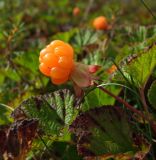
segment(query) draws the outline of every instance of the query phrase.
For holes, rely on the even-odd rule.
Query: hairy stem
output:
[[[139,90],[141,99],[144,109],[148,116],[149,111],[148,113],[148,108],[145,97],[144,92],[144,88],[142,88]]]
[[[95,82],[94,81],[94,85],[107,94],[114,98],[119,102],[125,105],[125,107],[129,109],[131,111],[135,113],[141,117],[145,120],[149,122],[155,134],[156,134],[156,123],[151,119],[145,115],[143,113],[132,106],[124,100],[121,98],[115,95],[106,89],[101,86],[97,86],[99,85]]]
[[[101,86],[98,86],[97,83],[94,83],[98,88],[107,94],[114,98],[119,102],[125,105],[128,109],[137,114],[141,116],[142,118],[147,119],[144,114],[140,111],[136,109],[124,100],[121,98],[115,95],[106,89]]]

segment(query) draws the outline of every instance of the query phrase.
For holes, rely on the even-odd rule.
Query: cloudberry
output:
[[[79,7],[75,7],[73,10],[73,14],[74,16],[78,16],[80,13],[80,8]]]
[[[93,22],[93,27],[97,30],[107,30],[108,29],[108,25],[107,18],[103,16],[98,16],[100,17],[95,18]]]
[[[42,50],[41,50],[39,58],[40,64],[39,68],[42,73],[47,76],[51,77],[52,82],[55,84],[61,84],[66,82],[69,78],[74,66],[73,56],[74,56],[73,48],[68,44],[64,42],[59,40],[56,40],[52,42]]]
[[[107,71],[108,74],[110,74],[114,73],[117,69],[118,68],[114,65],[112,65]]]
[[[76,94],[76,95],[80,95],[79,94],[82,89],[82,88],[90,86],[94,83],[91,82],[95,79],[94,78],[92,75],[94,73],[100,68],[100,66],[94,65],[87,65],[76,62],[75,63],[73,59],[74,57],[74,52],[72,47],[68,44],[64,42],[59,40],[55,40],[48,45],[42,50],[41,50],[39,58],[40,65],[39,68],[42,73],[47,76],[50,77],[53,84],[58,84],[56,85],[62,84],[69,80],[69,79],[73,82]]]

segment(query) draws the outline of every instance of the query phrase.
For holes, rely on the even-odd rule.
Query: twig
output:
[[[89,0],[88,5],[88,6],[85,11],[84,16],[82,21],[85,21],[87,18],[91,8],[94,1],[95,0]]]
[[[141,99],[145,112],[149,115],[148,108],[147,104],[145,99],[144,88],[142,88],[139,90]]]
[[[114,98],[119,102],[123,104],[130,110],[135,113],[139,115],[146,120],[148,120],[146,116],[140,111],[136,109],[132,106],[126,102],[126,101],[119,97],[115,95],[106,89],[101,86],[98,86],[98,84],[94,82],[95,86],[96,86],[107,94]]]
[[[148,117],[145,115],[140,111],[136,109],[124,100],[121,98],[115,95],[106,89],[101,86],[98,86],[98,85],[95,81],[94,84],[96,87],[100,89],[107,94],[114,98],[119,102],[125,105],[125,107],[126,107],[131,111],[137,114],[143,118],[145,120],[149,122],[155,134],[156,134],[156,122],[152,119],[149,118],[151,117]]]
[[[140,0],[145,7],[156,21],[156,16],[154,15],[152,11],[149,7],[145,2],[144,0]]]

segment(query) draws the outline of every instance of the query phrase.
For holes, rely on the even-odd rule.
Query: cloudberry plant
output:
[[[68,44],[62,41],[58,40],[54,40],[54,41],[49,44],[49,45],[44,48],[46,49],[41,50],[39,58],[40,64],[39,68],[42,73],[46,76],[51,77],[52,83],[57,85],[62,84],[66,82],[70,79],[73,83],[75,88],[77,88],[77,90],[81,90],[83,87],[87,87],[93,84],[92,82],[94,79],[94,78],[91,73],[95,73],[99,68],[99,66],[95,65],[86,65],[81,63],[75,62],[74,61],[74,52],[72,47]]]
[[[64,42],[59,40],[56,40],[52,42],[42,50],[41,50],[39,58],[40,64],[39,68],[41,72],[45,75],[49,77],[51,77],[52,82],[55,84],[61,84],[67,81],[68,80],[74,65],[73,60],[73,51],[72,47],[68,44]]]
[[[103,16],[98,16],[100,17],[95,18],[93,22],[93,27],[97,30],[107,30],[109,26],[107,20],[107,18]]]

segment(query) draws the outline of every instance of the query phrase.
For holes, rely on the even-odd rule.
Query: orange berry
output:
[[[64,45],[66,43],[60,40],[55,40],[51,42],[50,45],[52,45],[55,49],[55,47]]]
[[[49,68],[43,63],[42,62],[39,66],[39,69],[44,75],[49,76],[50,76],[50,68]]]
[[[49,45],[46,46],[46,51],[49,52],[53,52],[56,47],[64,45],[63,46],[66,44],[62,41],[58,40],[56,40],[52,41]]]
[[[65,77],[61,79],[51,79],[54,85],[55,84],[57,85],[65,83],[68,79],[68,77]]]
[[[58,65],[58,57],[51,53],[48,53],[50,54],[46,54],[42,59],[42,61],[45,65],[46,63],[46,66],[51,67],[49,68],[54,67]]]
[[[39,62],[42,63],[42,59],[43,58],[39,57]]]
[[[71,68],[72,64],[73,66],[73,62],[72,58],[64,56],[61,56],[59,59],[58,63],[60,67],[64,68],[68,68],[66,69]]]
[[[73,51],[69,46],[65,45],[64,46],[60,46],[56,47],[54,51],[55,55],[60,56],[67,56],[73,58]]]
[[[80,8],[79,7],[75,7],[73,10],[73,14],[74,16],[78,16],[80,13]]]
[[[95,18],[93,22],[93,25],[96,30],[107,30],[108,29],[108,25],[107,18],[103,16],[98,16],[100,17]]]
[[[47,45],[45,49],[47,53],[49,53],[53,52],[54,48],[53,46],[49,44],[50,45]]]
[[[74,52],[72,47],[68,44],[64,42],[59,40],[56,40],[47,45],[46,48],[41,51],[40,54],[39,58],[40,64],[39,68],[42,73],[47,76],[50,76],[54,84],[61,84],[68,80],[69,77],[71,72],[72,72],[74,65],[73,57]]]
[[[50,75],[52,79],[61,79],[67,77],[68,77],[69,73],[69,70],[60,68],[61,67],[53,67],[51,70]]]
[[[118,68],[114,65],[112,65],[107,71],[108,74],[110,74],[114,73],[117,69]]]
[[[46,49],[42,49],[44,50],[41,50],[39,58],[39,62],[42,63],[42,60],[43,58],[47,53]]]
[[[42,49],[44,50],[41,50],[40,55],[41,59],[46,53],[47,55],[47,53],[46,49]]]

